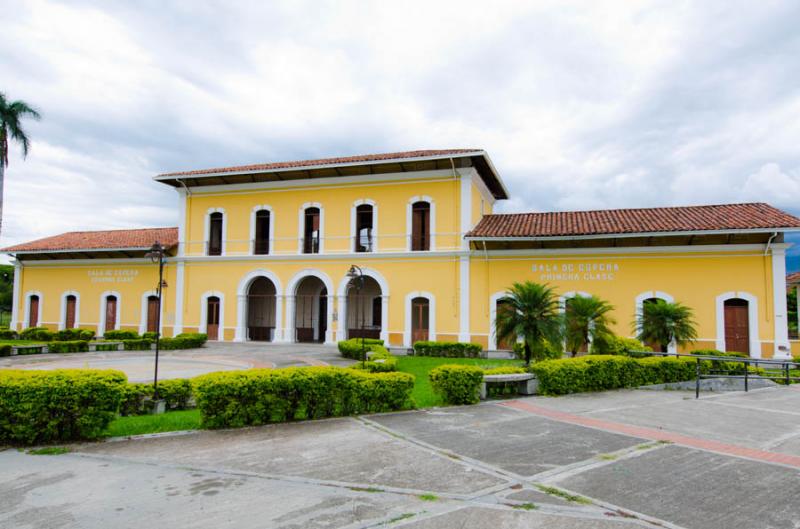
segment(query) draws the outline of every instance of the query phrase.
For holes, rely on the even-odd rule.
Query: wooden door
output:
[[[68,295],[66,299],[65,316],[65,328],[70,329],[74,328],[76,325],[76,297],[72,295]]]
[[[413,251],[426,251],[430,249],[430,207],[427,202],[415,203],[412,207],[412,237],[411,246]]]
[[[414,298],[412,301],[412,312],[411,316],[412,320],[412,344],[418,341],[429,341],[429,309],[429,301],[425,298]]]
[[[147,299],[147,323],[146,328],[147,332],[158,332],[158,313],[159,309],[158,304],[158,300],[157,296],[149,296]]]
[[[116,296],[109,296],[106,298],[105,323],[105,331],[113,330],[116,328],[117,300]]]
[[[220,301],[218,297],[212,296],[207,299],[207,328],[206,332],[209,340],[219,340]]]
[[[724,310],[725,326],[725,349],[729,352],[733,352],[750,353],[749,346],[750,339],[749,334],[749,309],[747,300],[735,299],[725,300]]]
[[[513,340],[504,339],[498,336],[496,346],[497,350],[513,350],[514,343]],[[506,310],[511,310],[507,302],[497,301],[496,306],[496,313],[499,314]],[[491,331],[496,332],[496,328]]]
[[[39,307],[39,296],[34,295],[29,298],[29,327],[38,327]]]

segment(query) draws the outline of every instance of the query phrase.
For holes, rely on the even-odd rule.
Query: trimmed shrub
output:
[[[113,340],[117,341],[132,340],[140,339],[139,334],[133,331],[119,330],[109,330],[104,332],[103,338],[107,340]]]
[[[128,383],[125,388],[124,395],[120,409],[120,415],[126,416],[131,415],[141,415],[149,413],[154,391],[152,384],[142,383]],[[159,381],[158,386],[159,397],[164,399],[168,410],[183,410],[191,407],[192,395],[192,382],[188,379],[168,379]]]
[[[155,341],[156,337],[157,337],[158,333],[149,331],[144,333],[140,336],[144,339],[148,339],[152,341]]]
[[[372,373],[379,372],[391,372],[396,371],[399,363],[398,359],[390,354],[388,350],[381,345],[375,344],[371,344],[369,347],[369,353],[367,362],[360,362],[349,367],[356,369],[363,369]]]
[[[45,371],[0,370],[0,443],[23,444],[36,444],[98,438],[115,417],[123,396],[126,379],[124,372],[110,370],[86,370],[77,369]]]
[[[54,337],[54,333],[43,327],[33,327],[25,329],[19,333],[19,339],[26,340],[47,342],[52,341]]]
[[[119,349],[117,343],[111,343],[95,342],[95,351],[101,352],[116,351]]]
[[[89,349],[87,341],[81,340],[73,340],[69,341],[55,341],[48,344],[48,351],[51,353],[68,353],[87,352]]]
[[[5,340],[13,340],[18,339],[18,333],[14,330],[7,328],[0,328],[0,339]]]
[[[544,348],[542,352],[543,359],[559,359],[564,357],[565,351],[561,345],[554,345],[545,339],[544,344]],[[515,342],[513,348],[516,358],[521,360],[525,360],[524,344],[519,342]]]
[[[151,341],[148,339],[138,339],[125,339],[121,340],[124,346],[124,350],[128,351],[133,350],[151,350]]]
[[[203,346],[207,340],[207,335],[202,333],[183,333],[173,337],[162,337],[159,341],[159,347],[163,350],[172,350],[198,348]]]
[[[484,375],[484,370],[477,366],[461,365],[443,365],[429,371],[429,377],[433,390],[442,397],[446,404],[476,404],[479,400],[479,391]]]
[[[201,414],[203,426],[211,428],[239,427],[300,419],[309,419],[391,411],[407,408],[411,405],[410,394],[414,384],[414,376],[406,373],[367,373],[347,368],[329,367],[307,367],[303,368],[269,369],[256,369],[211,373],[193,379],[193,389],[196,401]]]
[[[422,341],[418,341],[413,344],[414,354],[418,356],[446,357],[453,358],[475,358],[479,357],[482,351],[482,347],[478,344],[462,342],[423,341]]]
[[[0,345],[0,357],[7,356],[11,356],[12,351],[12,347],[9,343],[5,345]]]
[[[721,360],[710,360],[710,373],[743,375],[747,366],[741,362],[728,362]],[[698,349],[689,353],[696,356],[711,356],[722,357],[745,358],[750,358],[746,353],[734,352],[725,352],[714,349]]]
[[[584,357],[538,362],[530,366],[530,371],[536,375],[539,382],[539,390],[541,394],[558,395],[577,392],[598,391],[646,385],[685,381],[694,379],[696,374],[696,360],[691,358],[657,357],[638,359],[620,355],[592,355]],[[701,371],[706,374],[711,367],[709,362],[703,361],[701,365]]]
[[[491,375],[514,374],[523,374],[529,372],[523,367],[506,366],[500,367],[490,368],[484,369],[484,375]]]
[[[73,329],[65,329],[57,331],[54,336],[54,340],[59,341],[73,341],[80,340],[89,341],[93,339],[95,335],[95,332],[91,330],[85,329],[71,328]]]
[[[363,350],[367,352],[372,351],[371,346],[377,345],[382,346],[384,345],[384,341],[379,339],[359,338],[354,338],[337,342],[337,346],[340,353],[343,357],[358,360],[362,360],[362,342],[363,344]]]
[[[629,338],[613,335],[599,336],[591,343],[590,354],[597,355],[626,355],[635,357],[638,356],[642,357],[647,355],[636,355],[636,352],[652,352],[652,348],[644,344],[636,338]]]

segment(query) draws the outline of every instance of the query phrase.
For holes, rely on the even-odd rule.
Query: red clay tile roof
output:
[[[794,284],[799,284],[800,282],[800,272],[793,272],[795,273],[791,273],[786,276],[786,281],[787,285]]]
[[[164,173],[160,177],[198,175],[258,171],[267,171],[279,169],[287,169],[329,165],[347,164],[363,162],[377,162],[387,160],[434,157],[482,152],[482,149],[449,149],[445,150],[422,150],[341,157],[293,161],[236,166]]]
[[[78,250],[82,251],[108,249],[142,249],[151,247],[154,242],[159,242],[167,248],[172,247],[178,244],[178,228],[174,227],[156,228],[100,231],[89,231],[69,232],[24,243],[5,248],[0,251],[11,253],[18,253],[44,251],[61,251]]]
[[[486,215],[467,236],[473,238],[512,238],[547,237],[642,233],[698,231],[722,231],[782,228],[800,228],[800,219],[764,203],[737,204],[631,209],[564,212],[504,214]]]

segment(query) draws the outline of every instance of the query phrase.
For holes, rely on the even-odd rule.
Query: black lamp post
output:
[[[351,266],[346,276],[350,278],[350,282],[356,289],[359,300],[361,304],[361,291],[364,286],[364,277],[362,269],[356,265],[351,265]],[[362,312],[360,323],[362,367],[365,366],[366,360],[366,351],[364,337],[364,327],[363,314]],[[347,321],[347,317],[345,314],[345,325]]]
[[[163,272],[166,254],[166,248],[157,241],[153,245],[150,250],[145,256],[150,258],[152,262],[159,264],[159,280],[157,290],[157,296],[158,302],[156,318],[155,362],[154,375],[154,389],[153,400],[158,402],[158,367],[160,339],[162,293],[163,287],[167,286],[163,278]]]

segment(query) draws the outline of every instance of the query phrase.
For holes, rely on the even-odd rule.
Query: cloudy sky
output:
[[[14,150],[7,176],[2,245],[71,230],[176,225],[175,192],[151,181],[160,172],[225,165],[425,148],[478,147],[487,149],[514,196],[500,207],[503,211],[587,209],[752,201],[766,201],[800,215],[800,3],[794,1],[532,2],[379,2],[305,2],[26,1],[0,0],[0,88],[10,99],[23,99],[40,109],[44,120],[26,124],[34,145],[26,161]]]

